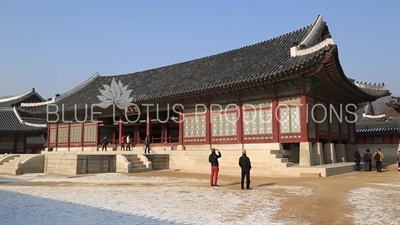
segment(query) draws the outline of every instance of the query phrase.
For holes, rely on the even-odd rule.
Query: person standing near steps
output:
[[[210,186],[220,187],[219,186],[217,183],[218,180],[219,166],[218,158],[222,157],[220,151],[215,149],[216,148],[212,148],[211,150],[211,154],[209,156],[209,161],[211,165]],[[218,153],[218,154],[216,153],[217,151]]]
[[[249,158],[246,154],[246,150],[244,150],[242,151],[242,155],[239,159],[239,165],[241,168],[241,189],[244,190],[244,180],[246,176],[246,189],[248,190],[252,189],[250,187],[250,171],[252,167],[251,166],[251,162]]]
[[[144,153],[145,155],[148,151],[148,154],[150,154],[150,141],[151,143],[150,139],[150,135],[146,135],[145,139],[144,140],[145,150],[144,148]]]

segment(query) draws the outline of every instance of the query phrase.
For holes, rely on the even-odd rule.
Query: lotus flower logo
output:
[[[125,86],[124,87],[120,80],[117,84],[114,77],[113,79],[110,86],[105,84],[103,84],[104,90],[100,89],[99,90],[101,94],[96,97],[102,102],[98,105],[102,108],[106,108],[110,106],[111,105],[116,105],[119,109],[124,109],[128,108],[131,104],[132,98],[129,97],[132,91],[127,89],[128,87],[127,85]]]

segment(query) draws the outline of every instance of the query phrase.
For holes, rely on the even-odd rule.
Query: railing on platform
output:
[[[178,143],[179,141],[179,136],[177,137],[167,136],[169,137],[156,137],[152,136],[151,138],[151,142],[149,143],[161,143],[159,144],[166,143]],[[108,144],[120,144],[120,143],[119,139],[114,139],[110,138],[112,139],[108,139]],[[140,139],[139,137],[139,144],[144,144],[144,139]],[[99,143],[100,146],[102,144],[102,140],[100,140]],[[133,144],[138,143],[133,140]]]

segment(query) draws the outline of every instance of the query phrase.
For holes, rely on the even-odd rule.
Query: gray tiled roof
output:
[[[44,101],[44,99],[36,92],[34,88],[32,90],[26,93],[19,95],[12,96],[3,98],[0,98],[0,107],[13,107],[13,105],[21,103],[25,100],[32,96],[36,95],[41,101]]]
[[[19,115],[16,114],[13,108],[8,107],[6,108],[0,108],[0,132],[36,132],[39,134],[47,129],[46,127],[42,127],[28,124],[23,121],[21,122],[19,119]]]
[[[356,133],[357,135],[376,134],[400,134],[400,118],[390,118],[385,121],[363,122],[356,124]]]
[[[247,86],[260,85],[279,80],[311,66],[320,66],[320,60],[331,54],[337,55],[338,50],[336,44],[328,44],[320,49],[300,56],[291,56],[291,47],[305,40],[309,40],[305,48],[313,46],[326,38],[330,37],[329,31],[325,22],[305,27],[296,31],[265,41],[233,50],[202,58],[176,64],[135,73],[111,76],[98,76],[94,77],[66,97],[60,96],[56,102],[59,108],[63,105],[65,111],[85,108],[85,104],[90,106],[101,103],[97,96],[101,94],[99,89],[104,89],[104,85],[110,85],[114,79],[124,85],[128,85],[128,89],[132,90],[131,96],[132,102],[137,104],[148,103],[154,103],[158,101],[168,101],[172,99],[177,99],[187,96],[202,95],[227,90],[239,90]],[[359,95],[373,99],[374,95],[360,89],[347,79],[348,83],[346,87],[354,89]],[[48,108],[44,106],[20,108],[21,110],[33,113],[45,113]]]
[[[392,97],[388,103],[387,102],[387,106],[394,108],[396,111],[400,113],[400,97]]]

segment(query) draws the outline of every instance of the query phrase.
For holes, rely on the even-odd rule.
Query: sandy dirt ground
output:
[[[167,170],[133,174],[129,174],[126,176],[141,177],[164,177],[169,178],[164,182],[158,182],[152,183],[151,180],[145,182],[127,183],[109,183],[103,184],[64,182],[0,182],[0,186],[56,186],[60,187],[83,186],[122,186],[167,187],[179,186],[216,188],[222,189],[221,191],[228,192],[233,190],[240,191],[244,193],[256,190],[262,190],[266,187],[274,188],[272,187],[298,186],[312,189],[313,194],[307,195],[288,195],[282,203],[278,212],[274,215],[275,219],[280,220],[286,218],[298,221],[304,221],[309,224],[342,224],[355,224],[354,214],[356,215],[357,205],[353,204],[349,199],[349,193],[354,190],[362,190],[362,188],[368,188],[373,184],[377,184],[377,189],[373,189],[389,193],[388,195],[380,195],[388,199],[389,204],[394,204],[387,207],[400,209],[400,174],[393,165],[383,169],[382,174],[375,171],[367,172],[355,172],[324,178],[292,178],[252,176],[251,181],[251,186],[254,190],[240,190],[239,176],[225,175],[220,173],[219,180],[220,187],[210,187],[208,182],[201,183],[197,182],[168,182],[168,179],[177,179],[184,178],[203,179],[208,180],[209,174],[193,173],[182,171],[175,171]],[[395,210],[390,212],[390,218],[399,218],[399,221],[390,221],[375,223],[376,224],[400,224],[400,210]],[[285,196],[284,188],[275,188],[273,193],[279,196]],[[244,208],[235,212],[235,217],[239,217],[249,209]],[[372,192],[366,201],[370,201],[373,205],[376,200]],[[395,182],[397,184],[386,189],[388,184]],[[390,196],[389,190],[395,192]],[[82,175],[75,177],[89,176],[93,175]],[[365,212],[370,213],[368,207]],[[353,219],[348,216],[353,214]]]

